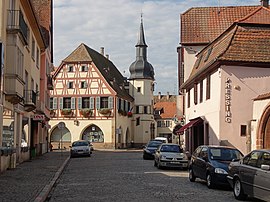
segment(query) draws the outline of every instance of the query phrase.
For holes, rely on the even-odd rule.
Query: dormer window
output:
[[[88,67],[86,65],[82,65],[81,68],[82,73],[83,72],[87,72],[88,71]]]
[[[73,82],[68,82],[68,89],[72,89],[73,87]]]
[[[87,88],[87,82],[86,81],[82,81],[81,84],[81,88],[83,89]]]

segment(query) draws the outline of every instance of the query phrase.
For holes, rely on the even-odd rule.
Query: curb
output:
[[[45,202],[49,194],[57,180],[59,178],[68,162],[70,159],[69,155],[62,165],[55,174],[53,178],[50,182],[50,183],[45,186],[35,199],[34,202]]]

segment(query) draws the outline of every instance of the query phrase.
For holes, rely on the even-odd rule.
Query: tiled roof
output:
[[[86,45],[82,43],[67,57],[62,61],[62,63],[59,68],[61,68],[63,63],[68,63],[89,62],[93,62],[103,76],[111,87],[115,90],[118,96],[127,100],[132,101],[135,99],[131,96],[129,94],[124,88],[125,83],[125,79],[112,62],[108,59],[96,51],[92,49]],[[55,72],[55,76],[61,70],[59,69]]]
[[[212,67],[214,63],[219,62],[237,62],[239,66],[241,63],[247,65],[251,65],[256,63],[265,64],[270,63],[270,21],[269,23],[270,15],[270,10],[263,7],[259,7],[255,12],[232,25],[232,26],[216,39],[199,53],[196,61],[190,76],[188,80],[181,86],[185,88],[188,85],[192,83],[196,77],[206,72]]]
[[[154,104],[154,109],[163,109],[163,113],[161,113],[159,118],[164,118],[162,119],[171,118],[175,117],[176,111],[176,102],[170,102],[166,101],[168,102],[159,102]]]
[[[235,21],[242,18],[252,12],[260,6],[236,6],[232,7],[202,7],[192,8],[187,11],[181,15],[181,26],[180,44],[207,44],[212,41],[217,37],[225,30],[231,26]]]
[[[267,93],[260,95],[254,99],[255,101],[258,100],[270,99],[270,92],[268,93]]]

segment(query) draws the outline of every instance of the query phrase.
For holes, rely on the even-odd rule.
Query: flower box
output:
[[[107,108],[101,108],[103,109],[99,109],[98,112],[103,115],[110,115],[111,113],[111,109]]]
[[[88,117],[92,115],[92,110],[88,108],[84,108],[86,109],[81,109],[80,112],[81,115],[85,117]]]
[[[72,114],[72,110],[70,109],[62,109],[61,112],[62,115],[71,115]]]

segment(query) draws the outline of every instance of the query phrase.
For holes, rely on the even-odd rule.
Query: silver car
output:
[[[188,167],[188,158],[186,154],[184,152],[183,154],[183,149],[179,146],[181,145],[170,143],[164,143],[160,145],[156,151],[155,154],[154,166],[159,167],[157,168],[169,167],[178,168],[182,168],[187,169]]]
[[[229,164],[229,170],[227,178],[233,190],[234,195],[236,199],[241,200],[245,200],[249,196],[257,198],[262,200],[269,201],[270,199],[270,150],[254,150],[240,160],[236,160]]]
[[[89,142],[85,140],[81,140],[73,142],[70,150],[70,156],[71,158],[77,156],[88,156],[90,157],[92,152],[91,149]]]

